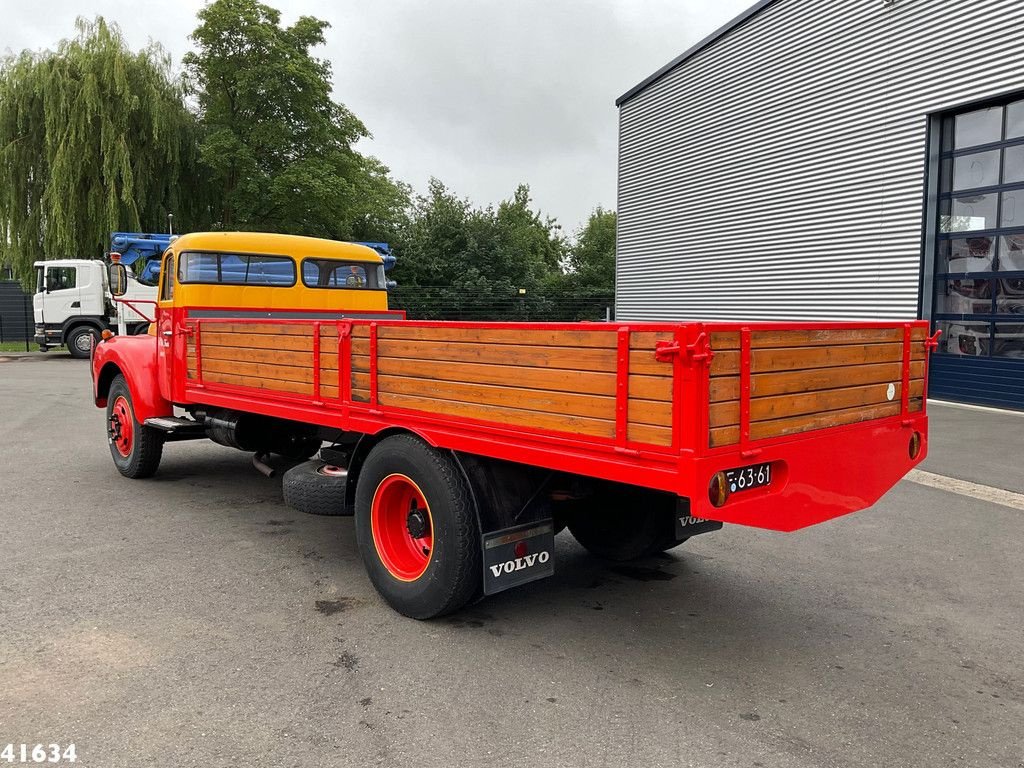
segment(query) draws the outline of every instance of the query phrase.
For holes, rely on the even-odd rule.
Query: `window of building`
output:
[[[382,264],[363,262],[355,262],[331,259],[307,258],[302,261],[302,275],[304,286],[318,288],[367,289],[385,289],[384,269]]]
[[[1024,359],[1024,98],[1001,105],[971,110],[943,118],[942,125],[933,319],[943,332],[938,352],[971,357]]]
[[[284,256],[241,254],[214,252],[187,252],[179,255],[178,278],[181,283],[197,283],[283,287],[293,286],[296,282],[295,263],[291,258]]]

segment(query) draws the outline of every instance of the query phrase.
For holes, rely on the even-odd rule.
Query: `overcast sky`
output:
[[[615,208],[616,97],[750,5],[753,0],[431,0],[280,0],[268,2],[282,11],[286,24],[305,13],[331,22],[326,44],[314,53],[333,62],[335,95],[366,123],[375,138],[359,147],[389,165],[394,176],[423,191],[430,176],[436,176],[457,193],[483,205],[509,197],[519,182],[529,183],[535,204],[571,231],[598,205]],[[0,0],[0,51],[47,48],[72,33],[76,15],[99,15],[118,23],[133,48],[154,39],[169,49],[179,64],[202,0]]]

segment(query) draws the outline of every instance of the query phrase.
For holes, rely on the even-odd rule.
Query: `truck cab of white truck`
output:
[[[102,260],[63,259],[34,262],[36,273],[36,291],[33,298],[35,333],[34,340],[42,351],[65,344],[73,357],[88,358],[93,345],[104,329],[114,330],[117,326],[116,307],[109,289],[107,267]],[[127,291],[121,299],[156,300],[156,286],[139,281],[129,266]],[[121,309],[129,333],[145,333],[149,324],[148,320],[123,303]]]

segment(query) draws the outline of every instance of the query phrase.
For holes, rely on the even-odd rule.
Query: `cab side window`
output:
[[[76,287],[76,269],[73,267],[50,267],[47,271],[47,290],[52,291],[70,289]]]
[[[174,272],[173,259],[173,254],[168,254],[164,261],[160,294],[161,301],[170,301],[173,297],[174,284],[173,277]]]

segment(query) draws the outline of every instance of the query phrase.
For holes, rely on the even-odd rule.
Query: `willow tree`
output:
[[[0,60],[0,261],[12,264],[23,281],[29,278],[33,259],[100,256],[112,230],[164,229],[168,212],[175,212],[177,220],[202,219],[202,185],[197,183],[197,132],[194,118],[185,105],[181,83],[172,72],[170,56],[155,43],[136,53],[128,48],[117,27],[98,18],[94,21],[77,20],[75,37],[61,42],[55,51],[25,52]]]

